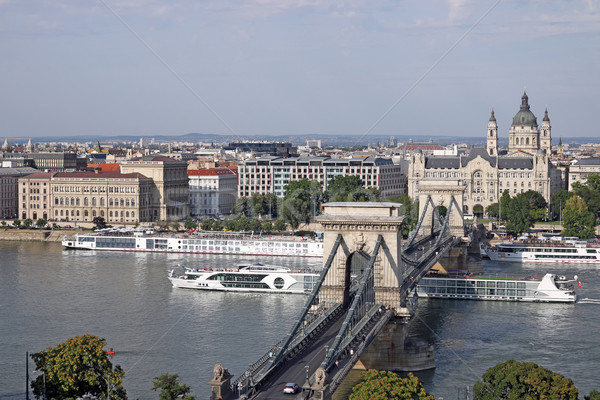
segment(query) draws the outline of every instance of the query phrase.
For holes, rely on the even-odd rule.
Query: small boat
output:
[[[282,293],[299,294],[307,294],[311,292],[315,283],[319,280],[319,272],[312,270],[294,270],[284,267],[259,264],[250,264],[227,268],[214,268],[210,267],[196,268],[183,267],[184,271],[181,275],[172,270],[170,272],[168,278],[174,287],[179,288],[236,292]]]
[[[480,242],[479,245],[480,257],[483,258],[490,258],[488,254],[487,255],[487,250],[485,245],[483,244],[485,243]]]
[[[493,247],[486,249],[486,253],[492,261],[521,262],[544,263],[563,263],[586,264],[600,264],[600,244],[597,240],[591,241],[579,240],[575,238],[561,240],[529,240],[500,243]]]
[[[475,300],[486,300],[528,302],[550,302],[573,303],[577,301],[577,295],[574,290],[575,285],[582,286],[576,275],[571,281],[564,276],[547,273],[540,280],[536,277],[521,279],[517,278],[476,276],[469,274],[458,276],[426,276],[422,278],[417,287],[417,297]]]

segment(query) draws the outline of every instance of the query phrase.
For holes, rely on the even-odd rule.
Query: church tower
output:
[[[540,148],[542,149],[550,156],[552,148],[551,137],[551,127],[547,108],[546,106],[544,118],[541,125],[540,140]]]
[[[509,154],[520,151],[526,152],[532,155],[536,154],[539,148],[539,133],[537,119],[530,109],[526,92],[523,93],[520,109],[513,118],[513,122],[509,131]]]
[[[491,115],[488,123],[487,146],[487,151],[490,156],[498,156],[498,129],[496,120],[493,108],[492,107]]]

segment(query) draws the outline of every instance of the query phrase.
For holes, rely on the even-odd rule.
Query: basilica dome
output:
[[[512,126],[522,125],[523,126],[533,126],[537,127],[537,119],[534,114],[530,111],[530,107],[528,103],[528,95],[524,92],[522,99],[522,103],[520,109],[514,117]]]

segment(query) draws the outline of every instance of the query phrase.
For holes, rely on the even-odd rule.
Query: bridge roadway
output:
[[[296,382],[301,388],[306,380],[306,371],[305,366],[309,365],[309,376],[312,376],[325,358],[325,346],[331,346],[342,325],[346,314],[344,311],[319,337],[319,338],[305,349],[286,365],[266,384],[260,388],[261,392],[251,398],[264,400],[273,399],[281,399],[284,385],[289,382]]]

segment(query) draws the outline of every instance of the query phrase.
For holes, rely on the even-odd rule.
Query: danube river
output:
[[[152,378],[164,373],[178,374],[182,382],[189,385],[199,400],[208,399],[213,365],[220,362],[236,376],[287,333],[303,305],[305,297],[301,295],[256,295],[192,291],[172,288],[166,277],[168,270],[180,266],[226,266],[246,262],[259,262],[296,267],[320,266],[314,259],[272,258],[245,258],[222,256],[105,252],[64,250],[58,243],[0,242],[0,399],[25,399],[25,352],[36,352],[87,332],[105,338],[115,352],[113,362],[122,366],[126,374],[124,384],[130,399],[156,399],[158,394],[152,391]],[[597,379],[597,367],[600,363],[600,280],[597,266],[494,264],[488,261],[484,265],[486,272],[503,272],[519,276],[556,272],[568,276],[578,274],[584,285],[578,292],[585,299],[576,305],[434,300],[422,300],[416,316],[410,324],[411,334],[424,338],[435,346],[437,369],[419,374],[428,391],[438,397],[453,399],[467,386],[472,386],[487,368],[510,358],[535,362],[573,379],[582,397],[592,389],[600,389]],[[481,262],[473,262],[471,266],[481,268]]]

